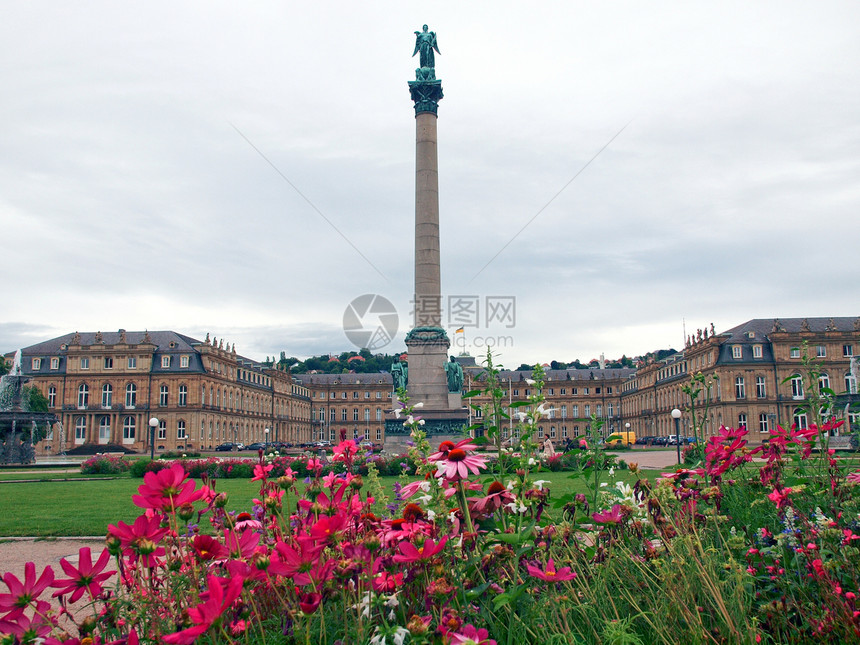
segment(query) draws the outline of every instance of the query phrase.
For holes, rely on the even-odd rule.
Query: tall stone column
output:
[[[468,413],[462,406],[459,394],[449,393],[445,368],[450,342],[442,325],[442,315],[437,137],[437,102],[443,98],[441,83],[435,76],[436,35],[425,25],[422,32],[416,32],[416,45],[414,55],[420,52],[420,66],[416,71],[416,80],[409,82],[411,97],[414,102],[416,121],[415,250],[414,325],[406,337],[408,356],[408,376],[407,389],[411,404],[423,403],[419,413],[425,423],[424,430],[436,440],[444,438],[457,438],[461,429],[468,421]],[[386,421],[386,448],[391,449],[406,448],[407,435],[401,420],[391,416]]]

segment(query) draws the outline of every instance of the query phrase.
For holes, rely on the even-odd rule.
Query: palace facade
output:
[[[154,450],[208,450],[223,442],[279,441],[296,444],[324,440],[336,443],[343,438],[363,438],[382,445],[385,441],[385,416],[394,408],[391,374],[295,374],[237,355],[235,347],[206,338],[203,342],[172,331],[69,334],[22,350],[22,371],[45,395],[63,425],[36,447],[39,454],[54,453],[85,444],[119,444],[138,452],[150,451],[149,420],[158,419]],[[860,397],[857,390],[858,370],[855,354],[860,348],[860,317],[753,319],[721,333],[700,329],[680,352],[634,369],[590,369],[546,370],[544,392],[550,414],[539,422],[538,438],[562,442],[585,435],[592,416],[603,420],[602,435],[630,428],[638,437],[676,434],[671,410],[681,409],[680,434],[691,435],[690,397],[684,390],[699,373],[703,389],[696,402],[707,435],[715,433],[721,425],[750,428],[752,442],[763,440],[774,426],[809,425],[811,405],[826,388],[836,404],[832,413],[847,422],[842,434],[860,425]],[[527,401],[533,390],[530,371],[502,371],[499,376],[505,403]],[[464,392],[484,388],[485,374],[472,357],[459,357],[464,370]],[[468,399],[471,423],[480,422],[490,398],[481,395]],[[502,426],[502,438],[514,442],[520,437],[514,418]]]

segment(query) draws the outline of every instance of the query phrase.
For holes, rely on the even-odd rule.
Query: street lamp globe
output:
[[[155,429],[159,426],[159,420],[155,417],[151,417],[148,424],[150,428],[150,441],[151,455],[151,459],[154,460]]]
[[[674,420],[675,430],[675,440],[677,456],[677,462],[679,466],[681,464],[681,460],[680,449],[681,439],[679,431],[679,420],[682,414],[678,408],[674,408],[671,412],[671,415]]]

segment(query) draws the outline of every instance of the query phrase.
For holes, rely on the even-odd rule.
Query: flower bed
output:
[[[23,581],[4,575],[8,593],[0,595],[0,631],[26,643],[171,643],[354,643],[358,644],[641,643],[842,643],[860,640],[860,494],[860,472],[846,472],[829,452],[811,453],[818,429],[774,429],[766,446],[748,449],[745,429],[724,428],[704,445],[701,463],[665,474],[658,482],[615,483],[610,459],[593,439],[597,429],[577,447],[573,476],[585,482],[587,492],[555,499],[535,471],[537,446],[530,441],[541,407],[525,413],[522,451],[491,464],[468,438],[431,448],[412,409],[405,409],[415,445],[410,454],[420,479],[397,487],[395,499],[389,499],[355,441],[344,441],[333,450],[339,472],[326,471],[317,459],[247,462],[261,490],[245,513],[225,513],[226,498],[211,478],[209,461],[180,463],[146,474],[133,502],[144,511],[133,523],[109,525],[106,550],[95,557],[83,548],[77,566],[62,560],[62,575],[48,567],[38,575],[29,564]],[[44,600],[52,587],[66,605],[93,609],[72,634],[63,634]],[[202,487],[189,478],[189,469],[205,478]],[[762,469],[748,464],[755,455],[765,460]],[[118,584],[106,586],[112,570],[118,571]],[[200,522],[208,522],[215,534],[201,533]]]

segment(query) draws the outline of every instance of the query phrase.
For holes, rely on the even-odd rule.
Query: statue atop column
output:
[[[444,368],[447,376],[448,388],[449,392],[461,392],[463,385],[463,371],[461,365],[456,360],[454,356],[450,356],[450,361],[446,363]]]
[[[408,366],[400,361],[400,357],[395,357],[394,362],[391,366],[391,371],[393,382],[394,391],[406,388],[408,380]]]
[[[420,68],[435,68],[435,57],[434,52],[442,54],[439,50],[435,32],[428,31],[428,25],[424,24],[421,32],[415,30],[416,39],[416,43],[413,55],[420,53]]]

